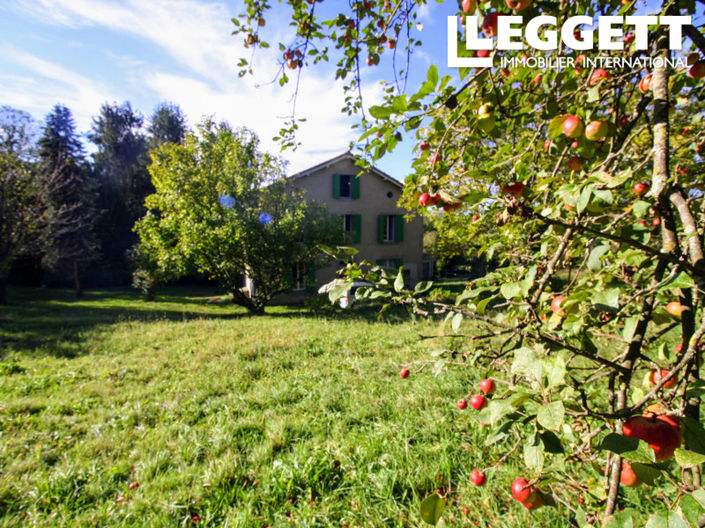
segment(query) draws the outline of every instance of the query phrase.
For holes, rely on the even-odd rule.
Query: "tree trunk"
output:
[[[81,297],[83,294],[83,292],[80,281],[78,265],[78,262],[74,260],[72,263],[72,269],[73,277],[75,292],[76,297]]]
[[[6,288],[7,279],[5,276],[1,276],[0,279],[0,305],[6,305],[8,302]]]

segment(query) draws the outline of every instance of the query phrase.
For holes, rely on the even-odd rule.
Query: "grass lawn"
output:
[[[418,501],[433,490],[451,488],[445,526],[567,526],[566,512],[545,508],[531,515],[512,500],[508,490],[514,473],[488,474],[491,483],[480,489],[469,483],[470,470],[491,465],[494,456],[484,446],[488,432],[473,419],[471,408],[461,412],[454,404],[482,374],[471,370],[452,370],[437,377],[416,365],[406,381],[397,376],[401,363],[428,358],[434,341],[419,341],[418,334],[438,331],[435,322],[415,324],[401,318],[379,323],[373,313],[357,310],[320,316],[296,308],[273,307],[266,316],[251,317],[238,307],[204,304],[208,291],[171,289],[159,302],[147,303],[129,291],[92,292],[78,301],[62,290],[10,290],[11,305],[0,308],[0,526],[56,526],[133,527],[214,526],[243,527],[285,526],[394,527],[421,526]]]

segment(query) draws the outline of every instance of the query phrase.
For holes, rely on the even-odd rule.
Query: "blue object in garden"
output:
[[[227,194],[223,194],[225,195],[220,195],[219,200],[219,204],[224,207],[230,209],[234,207],[235,203],[235,201],[233,197]]]
[[[266,226],[270,224],[271,223],[273,218],[270,214],[264,212],[259,215],[258,219],[261,224]]]

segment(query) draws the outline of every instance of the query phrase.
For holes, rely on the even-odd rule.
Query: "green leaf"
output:
[[[644,528],[690,528],[684,519],[674,512],[668,512],[666,513],[658,513],[652,514]]]
[[[520,295],[522,290],[521,283],[517,282],[513,282],[511,283],[505,283],[501,285],[500,291],[504,298],[508,300],[512,299]]]
[[[537,446],[525,445],[523,450],[524,458],[525,465],[529,468],[533,470],[538,473],[542,471],[544,463],[545,458],[542,446]]]
[[[568,116],[566,115],[558,115],[552,119],[549,123],[548,130],[548,135],[550,139],[554,139],[563,133],[562,127],[565,120]]]
[[[547,429],[555,430],[559,430],[565,418],[565,409],[562,401],[557,401],[544,404],[539,408],[537,415],[537,422]]]
[[[634,203],[632,207],[632,212],[637,218],[641,218],[645,216],[648,212],[652,205],[648,202],[642,201],[641,200]]]
[[[687,445],[691,451],[702,454],[705,454],[705,430],[701,424],[698,421],[691,418],[682,418],[680,421],[681,432]]]
[[[645,483],[649,485],[654,485],[657,478],[661,476],[661,471],[652,465],[644,464],[636,462],[632,462],[631,466],[634,472],[639,479]]]
[[[436,525],[440,519],[445,507],[445,500],[441,498],[438,494],[432,494],[425,498],[420,505],[420,513],[423,520],[427,523],[432,525]]]
[[[463,318],[463,317],[462,313],[456,313],[453,317],[451,323],[452,330],[457,333],[459,331]]]
[[[401,292],[404,288],[404,283],[403,268],[400,268],[398,273],[394,282],[394,288],[396,292]]]
[[[632,338],[638,322],[638,315],[635,315],[625,320],[624,329],[623,327],[622,337],[627,340],[630,341]]]
[[[593,191],[592,185],[588,185],[582,190],[577,202],[576,207],[578,213],[582,213],[586,208],[590,201],[590,198],[592,194],[592,189]]]
[[[659,289],[690,289],[695,287],[695,283],[691,277],[684,272],[682,272],[669,281],[668,281]]]
[[[587,264],[588,268],[592,271],[599,271],[602,266],[601,257],[609,251],[609,245],[599,245],[592,249],[589,256]]]
[[[616,433],[609,433],[602,441],[599,447],[600,450],[608,450],[617,454],[630,461],[646,463],[654,462],[654,453],[647,443],[631,437],[627,437]]]
[[[599,101],[601,98],[599,86],[594,86],[596,87],[589,88],[588,91],[588,96],[587,103],[593,103]]]
[[[633,528],[633,516],[635,515],[635,511],[631,509],[627,509],[614,515],[604,526],[604,528]]]
[[[676,462],[678,463],[678,465],[684,468],[690,468],[702,464],[705,460],[705,454],[698,453],[685,449],[677,448],[674,453]]]
[[[438,70],[436,65],[434,64],[429,67],[427,74],[427,78],[430,83],[434,85],[434,89],[438,82]]]
[[[705,512],[705,507],[700,503],[691,495],[687,495],[682,497],[679,504],[681,512],[687,521],[693,526],[698,526],[698,522],[700,518]]]
[[[418,283],[417,283],[414,288],[415,292],[420,294],[424,293],[428,291],[432,288],[433,284],[433,282],[429,281],[423,281]]]
[[[545,431],[540,434],[541,440],[546,452],[556,454],[563,454],[564,450],[561,441],[557,435],[551,431]]]
[[[392,110],[390,107],[386,107],[375,105],[369,108],[370,115],[376,119],[388,119],[392,114]]]
[[[543,369],[547,379],[548,388],[553,388],[563,384],[566,373],[566,364],[564,358],[559,355],[558,356],[547,358],[542,361],[543,365]]]
[[[543,372],[543,368],[542,364],[538,359],[532,350],[525,348],[519,348],[514,353],[514,360],[512,364],[511,371],[514,374],[525,375],[536,384],[540,383]]]
[[[601,291],[595,292],[592,296],[592,302],[594,306],[601,310],[608,308],[619,309],[619,296],[620,292],[619,288],[611,288]]]

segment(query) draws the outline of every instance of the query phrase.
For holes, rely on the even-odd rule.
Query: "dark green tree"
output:
[[[36,182],[33,161],[33,153],[36,125],[28,113],[3,105],[0,109],[0,304],[7,304],[6,285],[7,277],[13,262],[20,255],[29,253],[33,235],[36,231]]]
[[[149,147],[155,148],[164,143],[182,143],[188,130],[186,124],[187,118],[179,106],[171,103],[161,103],[156,106],[152,115],[149,121],[148,134],[149,132]]]
[[[95,233],[95,225],[98,214],[96,207],[96,186],[86,162],[82,146],[76,134],[74,121],[69,109],[58,103],[47,117],[42,137],[39,141],[40,193],[43,209],[42,222],[43,262],[52,269],[68,268],[71,272],[76,295],[83,295],[79,273],[81,268],[98,256],[99,243]]]
[[[126,281],[128,265],[127,250],[136,243],[136,237],[132,231],[135,221],[144,214],[144,198],[153,191],[146,167],[148,163],[148,141],[142,129],[145,119],[133,109],[128,101],[120,105],[106,103],[101,107],[99,115],[94,118],[92,128],[88,137],[99,149],[93,154],[94,166],[100,185],[99,207],[105,211],[99,226],[99,232],[102,243],[105,268],[113,271],[113,275],[120,281]]]

